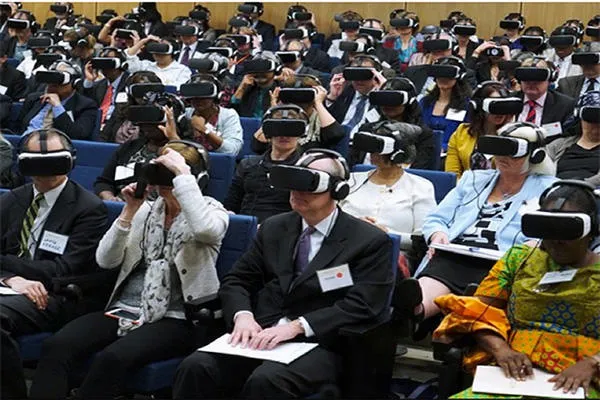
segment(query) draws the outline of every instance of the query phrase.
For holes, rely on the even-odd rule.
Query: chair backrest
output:
[[[119,146],[118,144],[114,143],[95,142],[82,140],[73,140],[73,144],[77,151],[77,158],[75,166],[69,177],[87,189],[93,192],[93,185],[98,176],[102,174],[103,169]]]
[[[19,120],[18,118],[21,110],[23,106],[23,103],[19,102],[13,102],[11,106],[9,118],[8,122],[8,126],[6,128],[16,133],[19,132],[20,128]]]
[[[346,125],[342,125],[344,129],[344,136],[332,149],[339,153],[343,156],[346,160],[349,152],[350,144],[350,137],[351,127],[350,127]]]
[[[330,70],[332,70],[336,67],[341,64],[341,59],[336,57],[330,57],[329,60],[329,64]]]
[[[257,118],[240,117],[240,120],[243,131],[243,144],[242,148],[238,154],[236,159],[240,160],[244,158],[244,156],[256,154],[251,150],[251,144],[252,138],[255,132],[260,128],[262,120]]]
[[[252,216],[242,215],[229,215],[229,225],[225,236],[222,243],[216,266],[219,279],[220,281],[229,272],[235,263],[249,248],[256,234],[257,228],[257,218]]]
[[[406,172],[420,176],[432,182],[434,189],[436,202],[439,204],[443,199],[456,185],[456,174],[449,172],[425,170],[408,168]],[[375,169],[375,166],[366,164],[358,164],[353,167],[352,172],[363,172]]]
[[[432,155],[433,159],[433,165],[435,170],[441,170],[441,159],[442,143],[443,139],[444,131],[435,130],[433,131],[434,139],[434,150]]]
[[[125,203],[121,202],[107,201],[103,201],[106,206],[108,211],[107,222],[107,227],[108,229],[119,216],[123,208]]]
[[[102,110],[98,109],[96,118],[92,133],[90,140],[94,141],[98,141],[100,138],[100,134],[102,115]]]
[[[165,92],[168,93],[173,94],[177,94],[178,88],[177,86],[171,85],[165,85],[164,88],[165,88]]]
[[[206,194],[221,202],[223,202],[227,194],[229,187],[231,184],[235,171],[235,166],[236,160],[235,156],[230,154],[217,153],[209,152],[210,164],[209,173],[210,177],[208,185],[206,190]]]

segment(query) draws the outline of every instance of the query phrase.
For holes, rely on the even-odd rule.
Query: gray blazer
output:
[[[560,79],[558,83],[557,91],[561,93],[571,97],[575,99],[579,98],[585,78],[583,75],[578,75],[576,76],[570,76]]]

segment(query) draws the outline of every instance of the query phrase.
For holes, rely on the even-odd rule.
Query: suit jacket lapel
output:
[[[74,184],[70,181],[68,181],[63,190],[57,199],[48,216],[42,228],[37,245],[39,247],[42,237],[44,231],[58,232],[64,222],[66,214],[69,214],[70,204],[76,202]],[[40,254],[36,246],[35,259],[38,259]]]
[[[552,118],[555,118],[554,113],[554,94],[548,90],[547,95],[544,104],[543,114],[542,115],[541,124],[546,124],[552,122],[554,122]]]
[[[290,224],[286,225],[285,232],[282,232],[282,239],[278,245],[278,254],[277,259],[280,263],[278,266],[280,269],[278,273],[281,287],[283,293],[287,293],[294,276],[294,252],[296,243],[300,235],[302,225],[301,222],[301,218],[298,214],[294,214],[294,217]]]
[[[577,77],[574,83],[575,83],[575,90],[574,94],[576,94],[576,97],[574,98],[578,98],[579,97],[579,93],[581,93],[582,88],[585,81],[585,77],[583,75]]]

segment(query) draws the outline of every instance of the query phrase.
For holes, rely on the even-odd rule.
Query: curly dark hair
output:
[[[461,79],[457,79],[455,84],[452,89],[450,101],[444,111],[445,114],[450,108],[459,110],[464,108],[471,95],[471,87],[465,78]],[[436,83],[432,91],[429,92],[423,99],[423,103],[426,108],[434,104],[439,98],[440,94],[440,90]]]

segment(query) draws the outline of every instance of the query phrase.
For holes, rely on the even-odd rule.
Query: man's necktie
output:
[[[300,276],[306,268],[309,262],[309,255],[311,248],[310,240],[310,236],[314,233],[316,229],[312,226],[308,226],[301,234],[298,240],[297,247],[295,262],[295,277]]]
[[[109,109],[111,105],[113,96],[113,86],[109,83],[104,97],[104,98],[101,103],[100,108],[102,112],[101,124],[105,124],[104,123],[107,117]]]
[[[186,46],[183,53],[181,60],[181,64],[188,66],[189,62],[189,58],[190,48],[189,46]]]
[[[529,110],[527,114],[526,119],[525,121],[531,123],[535,124],[536,116],[536,102],[532,100],[528,100],[527,103],[529,107]]]
[[[361,95],[361,96],[357,105],[355,109],[355,112],[351,119],[348,123],[347,126],[349,126],[351,130],[353,128],[362,120],[365,109],[367,102],[367,96]]]
[[[593,91],[594,91],[596,82],[597,82],[595,78],[592,78],[588,80],[588,85],[585,92],[587,93]]]
[[[29,207],[26,212],[25,216],[23,220],[22,228],[19,239],[20,248],[19,257],[31,257],[28,244],[34,222],[38,214],[41,202],[44,198],[44,194],[39,193],[34,199]]]

